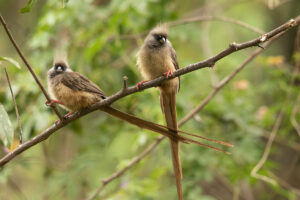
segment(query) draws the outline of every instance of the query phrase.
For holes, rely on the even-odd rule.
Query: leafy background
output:
[[[231,82],[199,113],[182,127],[183,130],[231,142],[235,145],[230,156],[192,145],[181,145],[181,154],[184,178],[183,183],[184,196],[186,200],[200,199],[204,200],[221,199],[294,199],[300,198],[291,187],[300,188],[299,136],[289,120],[299,89],[299,75],[294,85],[290,84],[292,72],[299,60],[299,52],[295,52],[296,27],[269,47]],[[26,8],[26,2],[20,0],[10,1],[0,0],[0,9],[18,43],[46,87],[46,72],[52,65],[56,41],[65,41],[71,68],[87,76],[110,95],[122,88],[122,76],[127,75],[129,85],[133,85],[142,79],[136,65],[136,54],[144,39],[140,37],[128,40],[124,39],[124,35],[134,35],[147,31],[159,23],[195,16],[206,15],[226,16],[240,20],[265,31],[270,30],[299,14],[300,2],[296,0],[285,1],[263,0],[174,1],[168,0],[111,0],[62,1],[54,0],[29,1]],[[124,166],[156,138],[156,134],[134,127],[100,112],[95,112],[69,125],[56,133],[46,141],[31,148],[0,170],[0,199],[84,199],[92,194],[101,184],[101,179],[105,178]],[[2,62],[0,69],[0,102],[7,112],[15,131],[15,140],[10,149],[17,145],[18,127],[13,104],[5,77],[3,66],[7,67],[20,112],[25,141],[38,134],[56,120],[56,115],[44,105],[45,98],[16,53],[2,28],[0,28],[0,56],[13,58],[21,64],[22,68],[18,69],[8,62]],[[108,185],[98,199],[120,199],[140,200],[161,199],[176,199],[176,188],[173,175],[168,141],[164,141],[151,155],[145,158],[119,179]],[[237,25],[218,21],[207,21],[174,26],[170,30],[170,40],[177,52],[179,63],[182,67],[199,61],[215,54],[226,47],[232,42],[243,42],[259,35]],[[180,119],[204,99],[218,82],[240,64],[255,48],[251,48],[231,55],[217,63],[214,70],[204,69],[182,76],[181,89],[177,97],[178,118]],[[160,108],[157,89],[153,88],[124,98],[116,102],[113,106],[127,112],[155,122],[165,123]],[[274,186],[251,177],[250,172],[262,156],[267,139],[282,106],[284,106],[285,114],[270,156],[260,173],[270,176],[275,175],[288,184]],[[5,143],[2,142],[0,156],[4,155]],[[288,90],[291,94],[289,100],[285,101]],[[299,111],[295,116],[299,122],[300,116]],[[283,4],[275,6],[278,2]]]

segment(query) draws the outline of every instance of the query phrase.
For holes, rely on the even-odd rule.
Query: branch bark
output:
[[[45,140],[53,133],[59,129],[65,126],[71,122],[89,113],[99,109],[101,106],[109,105],[118,100],[124,97],[139,91],[134,85],[125,89],[123,88],[116,93],[110,96],[104,100],[81,112],[73,114],[69,119],[65,120],[60,120],[60,122],[51,126],[41,133],[28,141],[24,143],[14,150],[3,157],[0,161],[0,167],[4,165],[15,157],[29,148]],[[292,19],[282,25],[267,33],[259,37],[249,41],[239,44],[233,43],[227,48],[216,55],[203,61],[193,64],[189,65],[174,72],[172,77],[169,78],[169,79],[183,75],[202,68],[209,67],[213,66],[216,62],[225,57],[237,51],[247,48],[256,46],[269,40],[282,33],[282,34],[289,30],[292,27],[296,26],[300,21],[300,15],[293,19]],[[162,76],[145,83],[139,89],[145,89],[158,86],[164,81],[168,79],[164,76]],[[1,22],[3,21],[1,16]]]
[[[44,87],[43,86],[35,73],[27,60],[17,44],[12,35],[10,32],[9,28],[8,28],[4,19],[0,12],[0,19],[1,23],[3,26],[10,40],[15,48],[17,52],[21,58],[32,75],[36,82],[39,86],[47,100],[49,101],[51,100]],[[61,121],[63,119],[62,117],[56,108],[57,107],[52,107],[54,111]]]

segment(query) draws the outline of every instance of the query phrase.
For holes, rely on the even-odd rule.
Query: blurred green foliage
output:
[[[186,200],[232,199],[237,196],[242,199],[274,199],[297,199],[295,193],[290,188],[269,185],[250,176],[251,170],[262,156],[266,142],[266,137],[271,130],[280,109],[283,105],[286,113],[277,137],[280,142],[273,145],[270,157],[260,173],[270,176],[274,173],[293,186],[299,188],[300,177],[296,172],[300,169],[299,152],[290,147],[298,145],[299,137],[290,122],[291,111],[295,103],[296,96],[299,92],[299,76],[297,84],[291,86],[290,82],[293,69],[299,60],[299,55],[294,50],[296,34],[296,28],[270,46],[258,58],[253,61],[213,98],[211,102],[196,116],[180,129],[230,142],[235,145],[230,156],[193,145],[181,145],[181,152],[183,171],[183,192]],[[157,24],[187,17],[203,15],[214,15],[231,17],[266,31],[270,30],[299,14],[300,2],[296,0],[291,1],[271,9],[272,0],[239,1],[227,0],[210,1],[132,0],[111,0],[63,1],[51,0],[25,2],[0,0],[0,10],[29,61],[46,87],[46,73],[52,65],[56,41],[65,42],[71,68],[85,75],[100,86],[109,96],[122,87],[123,75],[128,76],[128,85],[133,85],[142,79],[136,64],[136,54],[144,39],[136,35],[149,30]],[[31,148],[0,170],[0,199],[54,199],[84,199],[92,194],[101,185],[101,181],[123,167],[149,144],[155,140],[157,134],[137,128],[100,112],[95,112],[69,125],[56,133],[46,141]],[[164,140],[153,153],[105,188],[99,199],[125,200],[176,199],[176,188],[172,170],[169,143]],[[170,40],[177,52],[178,60],[181,67],[194,63],[211,56],[227,47],[229,43],[247,41],[259,35],[238,25],[217,21],[183,24],[170,28]],[[20,112],[25,141],[40,133],[56,120],[56,115],[44,104],[45,98],[25,67],[18,69],[8,65],[8,70]],[[238,66],[255,48],[251,48],[231,55],[216,63],[215,70],[204,69],[190,73],[181,77],[181,88],[177,98],[177,113],[180,120],[213,90],[214,85]],[[129,96],[114,103],[114,107],[148,120],[164,124],[164,119],[161,113],[157,89],[153,88]],[[18,131],[14,108],[3,71],[0,67],[0,102],[8,113],[16,132]],[[0,56],[4,57],[8,56],[20,61],[2,27],[0,33]],[[285,103],[287,91],[292,92],[289,101]],[[30,12],[23,14],[17,12],[24,7]],[[128,36],[137,36],[133,39],[124,39]],[[299,111],[295,118],[300,119]],[[288,163],[293,163],[292,169]]]

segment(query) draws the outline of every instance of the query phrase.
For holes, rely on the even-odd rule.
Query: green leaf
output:
[[[3,142],[6,147],[10,148],[11,144],[12,144],[13,140],[14,131],[13,126],[6,111],[3,106],[4,105],[0,105],[0,138]]]
[[[15,66],[20,69],[21,67],[19,63],[15,60],[11,58],[7,57],[1,57],[0,55],[0,61],[6,61],[9,62]],[[1,62],[0,63],[1,65]]]
[[[35,0],[29,0],[25,7],[19,10],[20,13],[25,13],[30,12],[33,4],[34,4]]]

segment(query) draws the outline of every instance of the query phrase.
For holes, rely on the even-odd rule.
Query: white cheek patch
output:
[[[68,69],[67,67],[66,72],[74,72],[69,68]]]
[[[48,72],[49,74],[53,72],[54,72],[54,67],[52,67]]]

